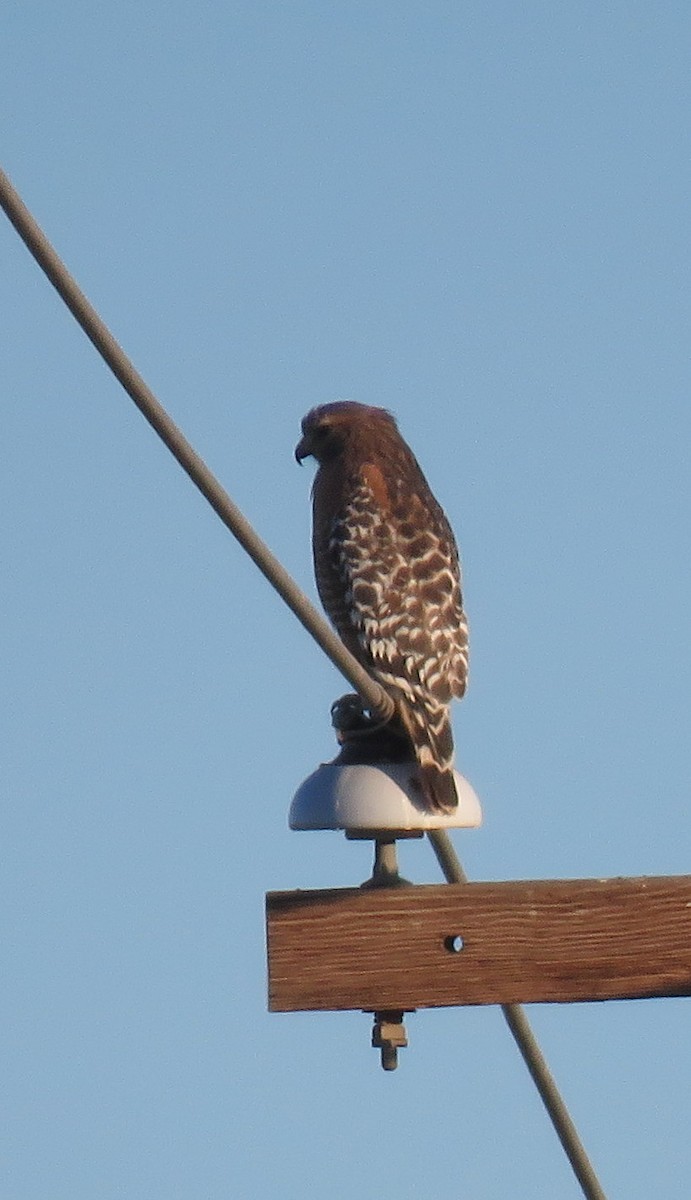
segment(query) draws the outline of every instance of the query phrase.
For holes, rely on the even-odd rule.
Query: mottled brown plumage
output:
[[[448,709],[452,698],[464,695],[468,664],[468,631],[462,605],[458,556],[454,535],[416,460],[399,433],[393,416],[384,410],[344,400],[314,408],[302,421],[303,436],[296,449],[297,460],[313,454],[319,464],[313,487],[313,549],[317,585],[324,608],[346,646],[395,701],[399,728],[418,764],[421,800],[430,811],[450,811],[458,805],[452,771],[453,743]]]

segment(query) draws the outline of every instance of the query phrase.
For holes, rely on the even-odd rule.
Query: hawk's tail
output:
[[[424,806],[431,812],[452,813],[458,807],[458,797],[453,772],[453,739],[447,705],[437,705],[433,707],[412,706],[404,702],[399,705],[400,717],[410,738],[419,769],[420,784]]]

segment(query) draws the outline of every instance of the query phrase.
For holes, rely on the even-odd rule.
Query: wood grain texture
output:
[[[691,995],[691,876],[624,879],[532,881],[318,891],[276,892],[267,894],[267,937],[269,976],[270,1011],[362,1009],[370,1011],[474,1004],[579,1001]],[[458,936],[464,942],[458,953],[449,947]]]

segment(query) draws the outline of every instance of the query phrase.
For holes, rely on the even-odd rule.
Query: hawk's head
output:
[[[320,464],[337,458],[354,432],[374,433],[377,429],[386,426],[389,431],[396,431],[395,418],[387,410],[345,400],[314,407],[302,420],[302,437],[295,449],[295,458],[300,464],[305,457],[313,456]]]

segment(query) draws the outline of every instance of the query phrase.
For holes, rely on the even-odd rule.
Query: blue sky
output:
[[[472,687],[454,717],[459,764],[483,799],[485,827],[454,838],[473,879],[685,873],[689,868],[689,503],[691,496],[689,153],[691,15],[678,3],[179,4],[28,3],[3,15],[0,51],[4,168],[137,366],[255,526],[312,596],[307,468],[298,471],[292,456],[302,414],[315,403],[346,396],[393,409],[459,535],[472,633]],[[2,667],[0,794],[3,818],[3,1194],[22,1200],[205,1200],[367,1196],[573,1199],[581,1195],[498,1012],[446,1009],[413,1015],[399,1072],[381,1073],[363,1014],[267,1014],[262,898],[267,889],[355,885],[369,873],[369,851],[335,834],[290,834],[286,814],[294,787],[333,750],[327,710],[343,683],[236,546],[128,401],[4,221],[0,225]],[[531,1019],[608,1195],[687,1197],[690,1173],[688,1004],[670,1001],[531,1008]],[[428,845],[404,846],[403,871],[421,883],[440,878]]]

